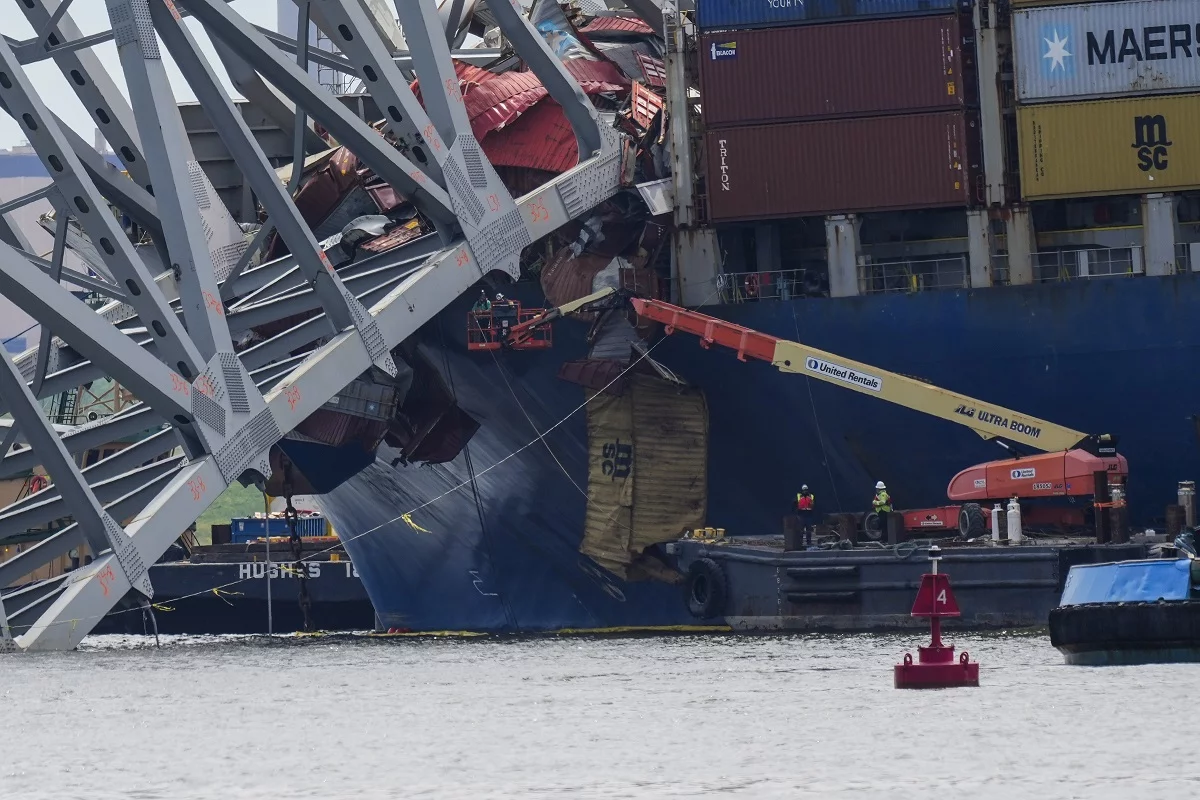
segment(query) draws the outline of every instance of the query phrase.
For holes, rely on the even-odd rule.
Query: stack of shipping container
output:
[[[978,200],[980,152],[973,40],[969,1],[952,0],[697,0],[702,118],[704,122],[708,218],[715,222],[973,205]]]
[[[1200,0],[1134,0],[1072,4],[1042,0],[1015,0],[1012,24],[1022,196],[1028,200],[1180,191],[1200,187],[1200,11]]]

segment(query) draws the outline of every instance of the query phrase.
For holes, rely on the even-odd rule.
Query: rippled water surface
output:
[[[1200,665],[1099,668],[1067,667],[1043,636],[959,637],[954,641],[983,663],[981,688],[925,692],[893,690],[889,668],[916,639],[866,636],[496,640],[402,640],[359,637],[172,639],[156,650],[138,638],[92,637],[75,653],[0,658],[0,798],[354,798],[620,798],[732,796],[752,798],[1144,798],[1156,800],[1200,797],[1195,697]]]

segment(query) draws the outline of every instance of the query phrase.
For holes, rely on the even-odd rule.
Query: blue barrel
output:
[[[732,30],[862,18],[876,18],[945,13],[956,10],[965,13],[971,10],[971,0],[697,0],[697,23],[701,30]]]

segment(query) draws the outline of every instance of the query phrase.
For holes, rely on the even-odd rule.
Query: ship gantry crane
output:
[[[265,483],[277,467],[273,446],[351,381],[372,368],[396,375],[392,350],[484,276],[499,270],[517,278],[522,249],[603,202],[619,190],[621,134],[601,123],[595,108],[515,3],[493,2],[489,9],[507,40],[564,111],[577,139],[581,163],[521,198],[508,193],[471,131],[444,26],[433,2],[394,0],[409,51],[399,53],[358,0],[296,0],[306,32],[308,13],[338,49],[337,69],[361,79],[384,114],[386,139],[313,79],[307,57],[330,60],[330,54],[254,27],[222,0],[9,0],[37,34],[24,42],[0,36],[0,108],[17,122],[54,182],[49,187],[0,205],[0,291],[42,325],[38,347],[0,366],[0,410],[15,418],[0,450],[0,477],[44,465],[54,485],[0,512],[0,537],[68,516],[75,522],[0,566],[0,591],[85,542],[95,559],[80,569],[0,593],[0,650],[70,650],[131,591],[144,604],[154,596],[147,569],[231,483]],[[329,256],[333,244],[317,241],[193,37],[185,16],[207,31],[233,80],[272,85],[274,109],[293,115],[298,161],[328,146],[313,132],[312,119],[413,206],[434,232],[339,271]],[[248,243],[192,153],[164,65],[160,38],[269,218],[254,243]],[[38,400],[106,375],[120,381],[140,402],[121,413],[59,434],[44,417]],[[59,69],[123,164],[118,172],[49,108],[26,68],[49,62]],[[53,205],[58,227],[52,260],[43,260],[3,215],[44,198]],[[95,310],[59,284],[67,240],[85,242],[94,276],[72,273],[70,281],[110,300]],[[320,314],[240,350],[233,344],[254,327],[316,309]],[[133,436],[137,443],[81,470],[71,456],[100,443]],[[113,39],[131,100],[127,102],[91,47]],[[83,4],[107,9],[112,30],[85,36],[71,17]],[[273,229],[292,255],[251,267],[251,257]],[[150,236],[153,245],[137,249],[110,209],[116,208]],[[416,73],[424,90],[418,103],[397,60]]]

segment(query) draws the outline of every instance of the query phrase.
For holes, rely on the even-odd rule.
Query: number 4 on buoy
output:
[[[942,573],[928,573],[922,576],[922,581],[912,608],[911,615],[915,617],[960,617],[961,613],[957,602],[950,585],[949,575]]]
[[[953,646],[943,644],[940,635],[942,618],[962,616],[947,574],[939,572],[940,548],[934,544],[929,551],[932,571],[923,575],[911,613],[912,617],[926,617],[930,619],[931,641],[929,647],[918,647],[918,660],[914,663],[911,654],[906,654],[903,663],[894,666],[894,684],[896,688],[942,688],[979,685],[979,664],[970,662],[968,653],[963,652],[956,661]]]

